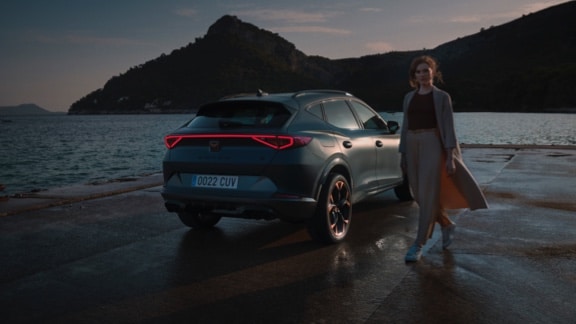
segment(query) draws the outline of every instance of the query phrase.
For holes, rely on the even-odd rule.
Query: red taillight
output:
[[[176,146],[179,141],[183,138],[183,136],[177,135],[167,135],[169,136],[165,136],[164,140],[165,146],[169,149],[171,149]]]
[[[279,135],[254,135],[240,134],[236,135],[230,134],[191,134],[187,135],[168,135],[164,138],[164,142],[167,148],[170,149],[174,148],[182,139],[197,139],[201,138],[216,139],[223,139],[230,138],[234,139],[241,138],[248,138],[272,148],[279,150],[307,145],[312,139],[312,137]]]
[[[307,145],[311,141],[311,137],[298,137],[279,135],[278,136],[274,135],[256,135],[251,137],[252,139],[263,144],[272,148],[280,150],[288,148],[297,147]]]

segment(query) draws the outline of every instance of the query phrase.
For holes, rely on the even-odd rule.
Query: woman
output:
[[[419,220],[417,238],[408,251],[405,258],[408,263],[420,260],[422,247],[431,236],[436,222],[441,225],[443,250],[451,244],[455,225],[448,217],[445,209],[469,208],[473,210],[487,207],[487,203],[483,194],[473,177],[462,161],[460,149],[455,134],[451,99],[449,94],[437,88],[434,84],[434,80],[443,81],[437,63],[431,56],[421,56],[412,61],[409,71],[409,82],[414,89],[405,96],[403,106],[404,113],[399,150],[402,157],[401,161],[403,171],[407,174],[414,198],[419,206]]]

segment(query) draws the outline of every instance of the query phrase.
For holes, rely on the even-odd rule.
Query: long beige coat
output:
[[[448,176],[444,167],[442,168],[440,201],[442,208],[451,209],[470,208],[471,210],[488,208],[487,202],[483,193],[462,159],[461,151],[455,133],[451,99],[448,93],[435,87],[433,89],[433,97],[439,133],[444,149],[453,149],[453,155],[456,166],[456,170],[454,176]],[[408,129],[408,124],[407,111],[411,100],[417,90],[407,93],[404,99],[403,106],[403,119],[399,151],[402,153],[406,153],[406,137]]]

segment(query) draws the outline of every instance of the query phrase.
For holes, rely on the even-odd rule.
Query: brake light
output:
[[[174,148],[182,139],[223,139],[230,138],[234,139],[243,138],[248,138],[271,148],[279,150],[290,148],[299,147],[307,145],[312,139],[311,137],[299,136],[277,135],[258,135],[240,134],[236,135],[226,134],[189,134],[187,135],[167,135],[164,139],[165,146],[169,149]]]
[[[252,136],[252,139],[263,144],[272,148],[280,150],[293,147],[298,147],[306,145],[311,141],[311,137],[300,137],[286,136],[278,135],[280,136],[270,135],[263,136],[259,135],[257,136]]]
[[[176,146],[180,141],[183,137],[182,136],[178,136],[168,135],[169,136],[165,136],[164,140],[165,146],[169,149],[170,149]]]

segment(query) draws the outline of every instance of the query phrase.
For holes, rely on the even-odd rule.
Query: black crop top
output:
[[[415,93],[409,105],[408,110],[408,120],[409,130],[427,129],[437,128],[437,121],[434,106],[433,95],[431,91],[430,93],[421,95],[422,94]]]

